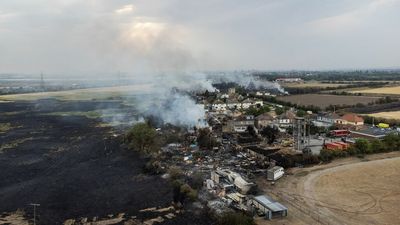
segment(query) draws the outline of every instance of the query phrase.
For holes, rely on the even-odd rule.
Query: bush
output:
[[[131,146],[144,153],[149,153],[150,151],[156,149],[154,148],[156,133],[155,129],[154,129],[146,123],[137,123],[129,130],[126,136],[126,139]]]
[[[242,213],[238,213],[230,212],[231,213],[226,213],[221,216],[218,220],[217,224],[220,225],[254,225],[255,223],[252,217],[250,217]]]
[[[170,177],[171,181],[174,181],[179,179],[183,177],[183,172],[179,167],[175,166],[171,166],[168,170],[168,173]]]
[[[354,146],[357,151],[357,153],[363,154],[370,153],[369,144],[368,140],[360,138],[361,139],[357,139]]]
[[[197,190],[201,189],[201,188],[203,185],[203,176],[200,172],[196,172],[192,174],[191,179],[191,183],[192,187],[196,189]]]
[[[320,160],[324,162],[328,162],[332,160],[334,157],[332,151],[326,149],[322,149],[319,156]]]
[[[144,169],[145,172],[151,174],[160,174],[164,172],[161,166],[161,162],[155,159],[152,159],[145,164]]]
[[[183,184],[180,188],[180,192],[184,197],[184,199],[189,199],[191,201],[195,201],[197,198],[197,193],[198,195],[197,191],[192,188],[187,184]]]

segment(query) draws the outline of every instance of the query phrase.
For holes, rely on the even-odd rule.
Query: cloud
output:
[[[352,10],[341,13],[337,15],[326,17],[310,22],[309,25],[317,30],[324,32],[331,33],[343,32],[347,32],[361,25],[370,17],[381,10],[390,7],[399,2],[399,0],[373,0],[366,4],[363,4],[356,8]]]
[[[0,50],[0,72],[19,72],[34,73],[38,71],[60,73],[76,71],[91,71],[91,73],[121,71],[134,73],[145,70],[158,71],[200,70],[281,69],[304,69],[372,67],[399,66],[399,50],[400,28],[399,0],[345,0],[329,1],[307,0],[256,0],[252,1],[230,0],[206,0],[198,1],[176,0],[172,1],[158,0],[109,1],[105,0],[2,0],[0,6]],[[379,55],[379,61],[372,57],[367,55]]]
[[[136,8],[133,4],[128,4],[130,5],[124,5],[124,6],[120,8],[115,10],[115,13],[118,14],[124,14],[133,12]]]

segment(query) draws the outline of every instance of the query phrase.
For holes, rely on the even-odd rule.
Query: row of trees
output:
[[[400,135],[394,134],[389,134],[381,140],[377,139],[368,140],[366,139],[357,139],[354,145],[345,151],[327,150],[323,149],[320,154],[320,159],[323,161],[330,161],[335,158],[341,157],[345,157],[351,155],[358,155],[362,156],[366,154],[378,153],[394,151],[400,151]]]
[[[252,105],[250,108],[245,111],[246,116],[247,115],[251,115],[258,116],[264,113],[269,112],[270,112],[270,110],[269,106],[253,107]]]

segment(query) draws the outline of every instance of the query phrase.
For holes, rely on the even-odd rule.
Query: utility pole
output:
[[[31,203],[28,205],[33,206],[34,214],[34,225],[36,225],[36,207],[39,207],[41,205],[36,203],[35,203]]]
[[[43,92],[45,87],[43,73],[41,73],[41,76],[40,87],[42,90]]]

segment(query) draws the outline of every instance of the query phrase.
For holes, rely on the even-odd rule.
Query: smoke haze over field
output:
[[[0,5],[0,73],[34,73],[57,74],[61,77],[77,76],[97,79],[106,74],[116,74],[120,71],[139,83],[150,83],[155,85],[155,90],[151,97],[138,101],[141,105],[158,101],[157,107],[152,107],[152,114],[163,116],[164,121],[194,125],[204,113],[188,96],[170,91],[174,86],[182,90],[214,91],[213,81],[234,82],[245,87],[252,85],[257,88],[272,88],[284,92],[280,86],[274,83],[259,81],[245,73],[237,72],[206,74],[195,71],[226,71],[256,69],[262,70],[287,69],[310,69],[390,67],[400,66],[400,33],[398,27],[400,27],[400,0],[347,0],[329,1],[301,0],[297,1],[281,0],[258,0],[250,1],[228,0],[210,0],[198,1],[176,0],[172,1],[156,0],[117,0],[113,1],[95,0],[1,0]]]

